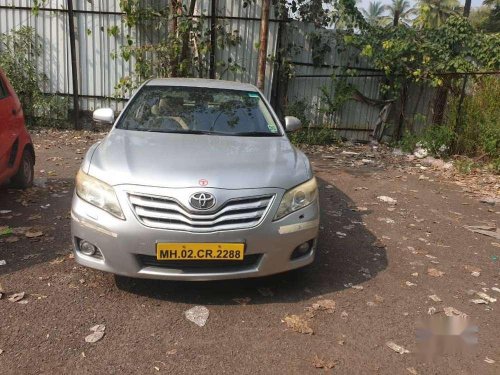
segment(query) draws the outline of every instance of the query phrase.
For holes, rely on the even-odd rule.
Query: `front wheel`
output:
[[[16,174],[12,177],[11,181],[14,186],[18,188],[25,189],[30,187],[33,185],[34,173],[34,157],[29,149],[24,149],[20,165],[18,170]]]

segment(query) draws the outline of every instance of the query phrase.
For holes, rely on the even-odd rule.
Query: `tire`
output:
[[[34,158],[31,151],[29,149],[25,149],[23,152],[19,168],[16,174],[12,177],[11,182],[14,187],[22,189],[27,189],[33,185],[34,173]]]

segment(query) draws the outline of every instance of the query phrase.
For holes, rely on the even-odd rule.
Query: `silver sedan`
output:
[[[153,79],[141,86],[115,121],[113,110],[106,108],[94,111],[94,120],[114,124],[113,128],[102,141],[90,147],[76,176],[76,185],[71,212],[73,241],[76,261],[85,266],[130,277],[187,280],[210,280],[258,277],[291,270],[310,264],[315,255],[319,221],[318,189],[308,157],[290,144],[285,132],[300,128],[300,120],[286,116],[284,128],[262,93],[252,85],[215,80],[189,79]]]

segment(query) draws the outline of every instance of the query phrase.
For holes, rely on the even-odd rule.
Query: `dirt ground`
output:
[[[103,134],[67,132],[44,132],[34,135],[37,155],[36,187],[24,192],[0,187],[0,261],[0,281],[3,297],[0,301],[0,374],[154,374],[158,373],[301,374],[330,372],[341,374],[500,374],[499,308],[500,288],[500,241],[494,229],[500,213],[499,205],[490,199],[499,197],[499,178],[482,173],[465,178],[435,166],[427,166],[406,156],[394,155],[388,148],[352,145],[308,149],[320,184],[322,216],[318,255],[314,264],[302,270],[263,279],[201,283],[137,280],[118,277],[76,265],[71,254],[69,223],[73,180],[85,150]],[[479,342],[460,350],[451,346],[464,341],[463,336],[429,337],[429,330],[416,329],[432,318],[451,324],[465,322],[472,327],[472,336]],[[210,314],[205,326],[200,327],[185,319],[184,312],[198,304],[207,307]],[[105,324],[105,337],[94,343],[86,343],[85,338],[96,324]],[[448,343],[442,351],[426,356],[422,349],[433,347],[435,340]],[[464,226],[481,225],[488,235],[472,232]],[[397,200],[396,204],[382,202],[380,195]],[[15,303],[9,299],[23,292],[25,297]],[[391,349],[389,341],[401,347]],[[455,319],[446,315],[463,315]]]

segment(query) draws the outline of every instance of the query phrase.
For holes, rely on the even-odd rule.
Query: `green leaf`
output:
[[[111,36],[115,37],[119,35],[120,31],[119,27],[116,25],[115,25],[108,27],[107,30],[108,35]]]
[[[9,235],[13,233],[11,228],[7,226],[4,226],[0,227],[0,236],[7,235]]]

